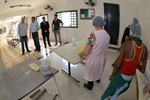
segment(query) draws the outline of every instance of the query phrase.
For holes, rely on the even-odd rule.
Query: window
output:
[[[58,16],[58,19],[62,20],[63,24],[64,23],[63,27],[68,28],[77,28],[78,26],[77,14],[77,10],[72,10],[74,11],[66,11],[60,12],[56,12]]]
[[[38,23],[40,27],[40,23],[44,20],[42,20],[42,17],[45,17],[45,20],[48,21],[48,14],[43,14],[45,15],[36,16],[36,20]]]

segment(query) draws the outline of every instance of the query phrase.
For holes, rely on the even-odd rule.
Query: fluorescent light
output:
[[[10,6],[10,8],[19,7],[31,7],[31,5],[13,5],[15,6]]]

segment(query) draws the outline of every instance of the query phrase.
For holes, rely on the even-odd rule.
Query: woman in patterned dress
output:
[[[103,72],[105,65],[107,57],[107,53],[109,44],[110,37],[107,32],[103,29],[103,26],[107,23],[101,18],[103,17],[98,16],[94,18],[92,23],[95,28],[95,31],[91,32],[91,33],[88,38],[86,44],[86,45],[83,51],[80,53],[79,54],[80,57],[86,57],[86,61],[84,75],[85,80],[89,81],[88,82],[83,84],[84,87],[90,90],[92,90],[94,83],[92,82],[97,81],[98,83],[100,82],[100,78]]]

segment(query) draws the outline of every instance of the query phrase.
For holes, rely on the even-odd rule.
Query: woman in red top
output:
[[[116,99],[119,95],[127,90],[128,90],[129,87],[133,77],[134,77],[137,68],[141,73],[144,73],[146,68],[147,59],[148,55],[146,46],[143,44],[141,39],[140,38],[142,34],[142,30],[140,25],[138,19],[134,18],[132,23],[130,25],[130,36],[126,42],[122,45],[121,51],[115,62],[112,65],[114,68],[111,75],[110,74],[109,80],[111,80],[110,84],[109,85],[104,93],[101,98],[101,100],[108,100],[108,99],[112,100],[116,100]]]

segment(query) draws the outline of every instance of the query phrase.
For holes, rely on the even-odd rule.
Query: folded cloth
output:
[[[29,66],[30,68],[36,71],[39,71],[40,69],[40,68],[37,64],[33,63],[30,63]]]

